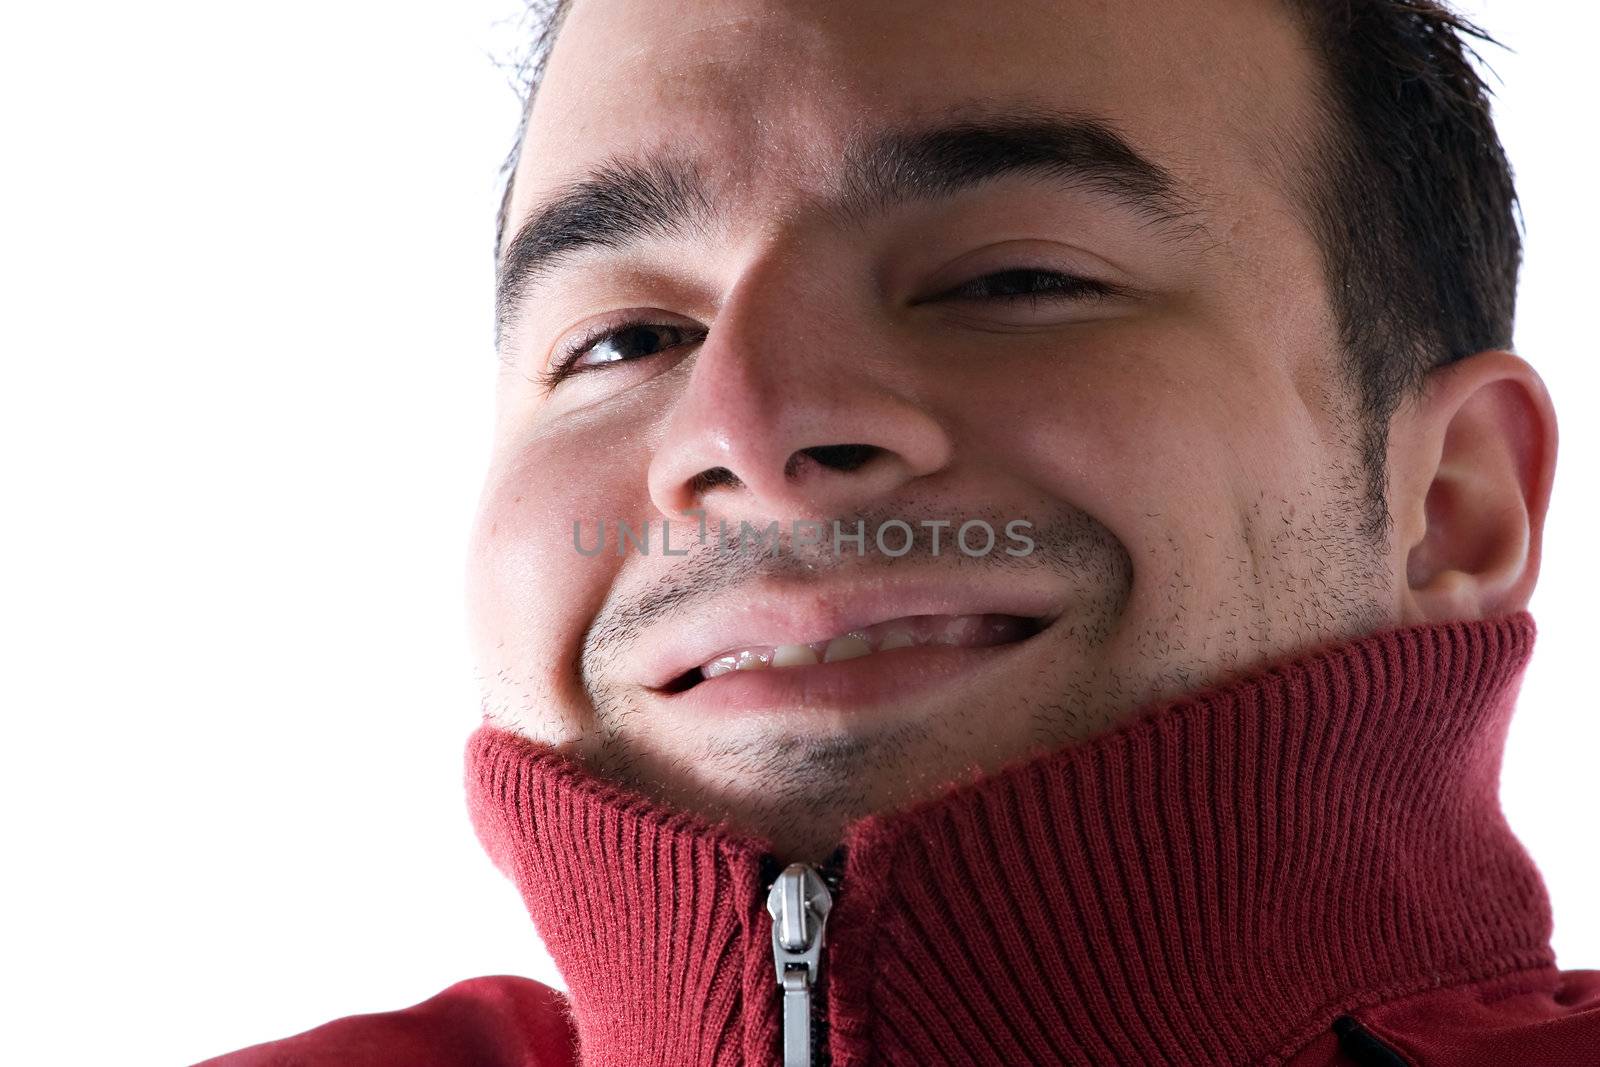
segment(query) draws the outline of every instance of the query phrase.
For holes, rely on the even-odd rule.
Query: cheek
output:
[[[965,383],[966,404],[976,418],[969,428],[973,440],[984,440],[992,463],[1005,463],[1038,490],[1087,510],[1128,544],[1150,540],[1150,532],[1222,522],[1215,505],[1232,491],[1237,438],[1249,429],[1226,397],[1241,384],[1219,379],[1196,338],[1161,334],[1124,325],[1091,342],[1012,363],[1012,371]]]
[[[601,606],[622,560],[610,552],[584,556],[574,546],[574,522],[586,547],[594,545],[596,523],[626,518],[630,502],[646,502],[644,457],[640,450],[617,446],[615,435],[574,434],[506,445],[496,457],[484,487],[471,536],[467,579],[470,626],[479,668],[486,679],[520,687],[516,698],[554,702],[568,710],[586,703],[576,671],[584,631]]]
[[[1120,540],[1134,560],[1136,579],[1182,573],[1201,580],[1227,556],[1243,558],[1250,510],[1265,494],[1282,499],[1304,484],[1322,437],[1287,377],[1262,370],[1262,354],[1218,344],[1217,336],[1160,323],[1145,326],[1123,323],[1079,345],[1010,362],[1010,373],[977,376],[963,384],[966,409],[973,413],[969,440],[984,441],[990,467],[1027,480],[1033,490],[1085,510]]]

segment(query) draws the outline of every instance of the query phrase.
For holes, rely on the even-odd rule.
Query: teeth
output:
[[[869,654],[873,651],[870,643],[864,636],[857,634],[849,634],[833,639],[827,644],[823,658],[823,662],[833,662],[861,657]]]
[[[914,646],[917,642],[915,637],[909,629],[898,629],[891,631],[883,637],[878,647],[882,651]]]
[[[973,616],[964,616],[949,619],[933,639],[933,643],[957,645],[967,643],[981,626],[981,618]]]
[[[810,646],[803,644],[789,644],[778,646],[774,649],[771,660],[771,667],[785,667],[807,665],[815,665],[818,661],[817,654]]]
[[[701,669],[706,678],[713,678],[737,670],[745,670],[764,669],[769,667],[772,654],[771,650],[765,651],[748,649],[720,656],[704,665]]]
[[[933,615],[899,618],[822,641],[736,649],[715,657],[700,668],[704,678],[711,679],[733,671],[791,667],[843,661],[881,652],[924,645],[972,647],[1006,643],[1022,639],[1038,629],[1033,621],[1005,615]]]
[[[736,669],[737,655],[728,655],[716,658],[702,667],[702,672],[706,678],[714,678]]]

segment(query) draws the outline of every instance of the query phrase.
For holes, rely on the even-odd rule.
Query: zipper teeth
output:
[[[830,1020],[826,1002],[831,979],[831,966],[826,966],[832,951],[831,947],[825,943],[822,954],[823,965],[819,966],[818,984],[813,996],[811,1021],[813,1060],[815,1067],[831,1067],[832,1061],[829,1042]],[[842,844],[818,866],[818,872],[833,897],[834,906],[837,907],[845,860],[845,850]]]
[[[826,1010],[820,1003],[823,999],[822,991],[826,989],[827,977],[819,978],[818,991],[814,999],[812,1015],[812,1043],[813,1055],[812,1059],[814,1067],[832,1067],[831,1051],[828,1044],[829,1029]]]

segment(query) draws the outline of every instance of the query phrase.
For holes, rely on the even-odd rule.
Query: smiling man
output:
[[[1538,374],[1509,348],[1519,254],[1511,178],[1456,19],[1426,0],[1005,0],[999,3],[574,0],[550,12],[500,228],[498,428],[472,549],[469,586],[487,719],[469,747],[468,785],[479,835],[520,889],[571,990],[568,998],[521,978],[474,979],[406,1012],[348,1019],[217,1063],[704,1064],[1600,1064],[1600,972],[1556,970],[1545,889],[1497,806],[1499,749],[1535,632],[1528,612],[1554,471],[1557,421]]]

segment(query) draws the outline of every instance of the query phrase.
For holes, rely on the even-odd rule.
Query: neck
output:
[[[1000,1062],[1166,1060],[1240,1063],[1294,1047],[1350,1007],[1434,985],[1551,963],[1549,906],[1538,874],[1500,815],[1497,792],[1500,751],[1535,627],[1528,613],[1391,630],[1322,649],[1132,716],[1120,729],[959,786],[910,809],[868,817],[847,828],[837,868],[822,871],[835,887],[814,989],[817,1053],[836,1064],[929,1062],[959,1046],[974,1059]],[[605,782],[545,747],[485,726],[469,746],[469,784],[475,821],[488,850],[517,883],[568,984],[585,1063],[780,1063],[783,1022],[767,894],[778,872],[766,844]]]

